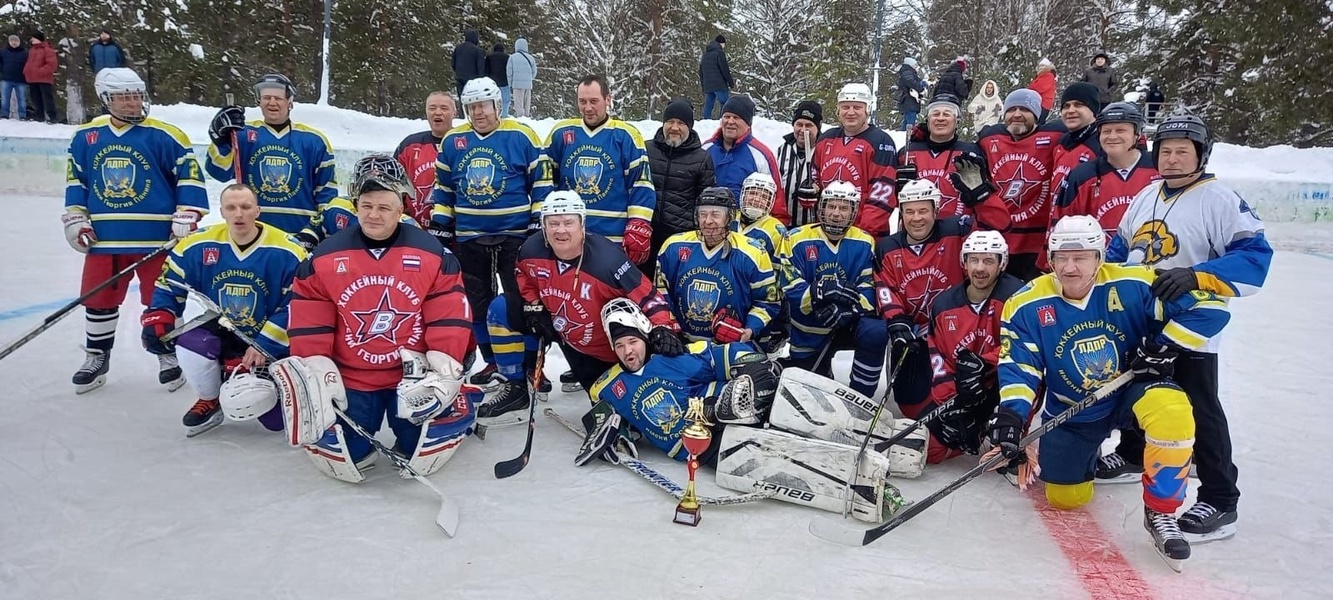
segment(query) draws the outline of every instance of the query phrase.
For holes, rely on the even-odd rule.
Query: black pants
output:
[[[582,353],[562,341],[560,345],[563,354],[573,374],[585,391],[590,394],[594,383],[615,364]]]
[[[504,289],[507,298],[519,299],[516,272],[517,255],[524,241],[522,237],[494,235],[471,239],[455,244],[454,252],[461,265],[465,290],[472,312],[474,334],[478,340],[490,339],[486,336],[486,316],[492,301],[498,294],[495,278],[497,274]],[[484,358],[488,363],[495,362],[489,344],[479,344]]]
[[[1232,446],[1227,419],[1218,395],[1218,362],[1216,354],[1206,353],[1184,352],[1175,363],[1174,380],[1186,392],[1192,405],[1196,428],[1194,458],[1200,481],[1198,500],[1209,504],[1220,510],[1231,511],[1236,509],[1240,493],[1237,486],[1238,470],[1232,459]],[[1142,464],[1145,440],[1140,428],[1121,430],[1121,439],[1116,450],[1127,462]]]
[[[1028,254],[1011,254],[1006,269],[1006,273],[1010,274],[1020,279],[1025,282],[1031,281],[1042,274],[1036,265],[1038,255],[1034,253]]]
[[[53,84],[36,83],[29,85],[29,96],[30,102],[35,112],[31,119],[38,121],[45,121],[53,123],[57,121],[54,89]]]
[[[930,363],[930,353],[923,340],[919,345],[897,346],[890,346],[888,361],[886,365],[887,372],[891,375],[899,360],[903,360],[903,365],[892,382],[894,400],[904,415],[913,418],[929,407],[923,404],[928,400],[933,381],[933,373]]]

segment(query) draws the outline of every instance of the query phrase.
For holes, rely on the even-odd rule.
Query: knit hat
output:
[[[805,120],[810,121],[815,124],[817,128],[822,130],[822,122],[823,116],[822,111],[822,107],[817,101],[811,100],[805,100],[798,104],[794,113],[793,120],[793,124],[798,120]]]
[[[918,62],[915,58],[911,57],[906,57],[903,62],[903,64],[907,65],[914,68],[918,67]]]
[[[685,123],[688,127],[693,128],[694,124],[694,117],[692,104],[687,100],[682,98],[678,98],[670,102],[665,108],[662,118],[664,122],[671,119],[677,119]]]
[[[1099,100],[1100,94],[1100,90],[1095,85],[1085,82],[1075,82],[1066,87],[1061,95],[1060,102],[1061,107],[1065,103],[1071,101],[1076,101],[1080,102],[1086,106],[1092,111],[1094,115],[1100,113],[1102,107]]]
[[[722,34],[718,34],[715,38],[715,41],[720,44],[724,44],[726,43],[726,39]]]
[[[1054,68],[1054,64],[1047,58],[1043,57],[1040,60],[1038,64],[1038,68]]]
[[[962,71],[966,71],[969,65],[968,61],[965,57],[959,56],[961,57],[956,58],[954,62],[955,64],[959,65]]]
[[[33,33],[31,37],[38,40],[40,42],[46,42],[46,35],[42,31],[38,30]]]
[[[959,116],[962,112],[960,99],[952,94],[946,93],[940,93],[931,98],[922,114],[929,115],[933,109],[943,107],[951,109],[954,113],[955,117]]]
[[[722,108],[722,114],[731,113],[743,120],[748,125],[752,124],[755,112],[755,106],[752,100],[748,96],[738,95],[732,95]]]
[[[1008,112],[1012,108],[1017,107],[1022,108],[1030,112],[1034,117],[1040,115],[1042,111],[1040,94],[1028,88],[1020,88],[1014,90],[1005,98],[1004,105],[1004,112]]]
[[[633,336],[647,342],[647,338],[639,329],[619,323],[613,322],[609,324],[610,340],[613,342],[618,339],[625,336]]]

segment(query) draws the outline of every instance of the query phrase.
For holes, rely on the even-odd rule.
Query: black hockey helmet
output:
[[[1100,126],[1109,123],[1129,123],[1133,125],[1136,134],[1142,133],[1145,125],[1145,117],[1136,104],[1125,102],[1114,102],[1107,105],[1097,117],[1096,124]]]
[[[354,201],[363,191],[391,191],[407,197],[415,198],[416,189],[411,183],[402,164],[388,154],[375,153],[364,156],[355,163],[352,174],[352,183],[348,193]]]
[[[696,203],[696,207],[709,206],[719,206],[734,210],[738,209],[735,197],[730,188],[722,186],[712,186],[704,189],[700,195]]]
[[[1168,117],[1159,124],[1153,138],[1153,150],[1154,166],[1158,162],[1160,142],[1169,139],[1188,139],[1194,143],[1199,159],[1199,163],[1195,173],[1201,172],[1205,169],[1213,144],[1213,138],[1209,129],[1200,117],[1192,114],[1176,114]]]
[[[259,98],[262,89],[275,88],[280,88],[284,89],[287,99],[291,100],[295,100],[295,90],[293,85],[289,78],[284,75],[275,73],[270,73],[262,76],[255,84],[253,88],[256,98]]]

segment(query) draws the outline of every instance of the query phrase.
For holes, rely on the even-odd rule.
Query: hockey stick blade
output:
[[[885,522],[868,529],[849,526],[845,520],[815,519],[811,521],[810,532],[816,536],[832,542],[853,546],[862,546],[870,544],[927,509],[985,472],[994,469],[1007,459],[998,452],[994,457],[975,466],[957,479],[923,499],[914,503]],[[1023,437],[1019,445],[1020,452],[1048,432],[1059,426],[1089,406],[1113,393],[1133,380],[1132,372],[1125,372],[1099,387],[1096,391],[1059,414],[1047,420],[1036,430]]]
[[[206,308],[204,312],[164,335],[160,338],[164,342],[171,341],[192,330],[222,316],[210,308]]]
[[[515,475],[522,471],[529,463],[532,447],[535,428],[535,416],[537,400],[536,393],[539,378],[544,367],[544,363],[549,344],[543,343],[538,353],[532,377],[527,378],[526,384],[529,389],[529,419],[525,445],[521,454],[514,458],[494,464],[494,474],[497,479],[504,479]]]

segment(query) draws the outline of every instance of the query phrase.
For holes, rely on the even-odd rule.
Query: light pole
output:
[[[322,46],[322,69],[320,85],[320,95],[317,104],[323,106],[327,106],[329,98],[330,74],[331,61],[330,57],[331,37],[331,16],[333,0],[324,0],[324,24]]]
[[[877,125],[879,91],[879,84],[881,65],[883,41],[882,36],[882,26],[885,0],[878,0],[876,6],[875,31],[874,62],[872,80],[872,87],[873,102],[871,106],[870,121],[872,125]]]

